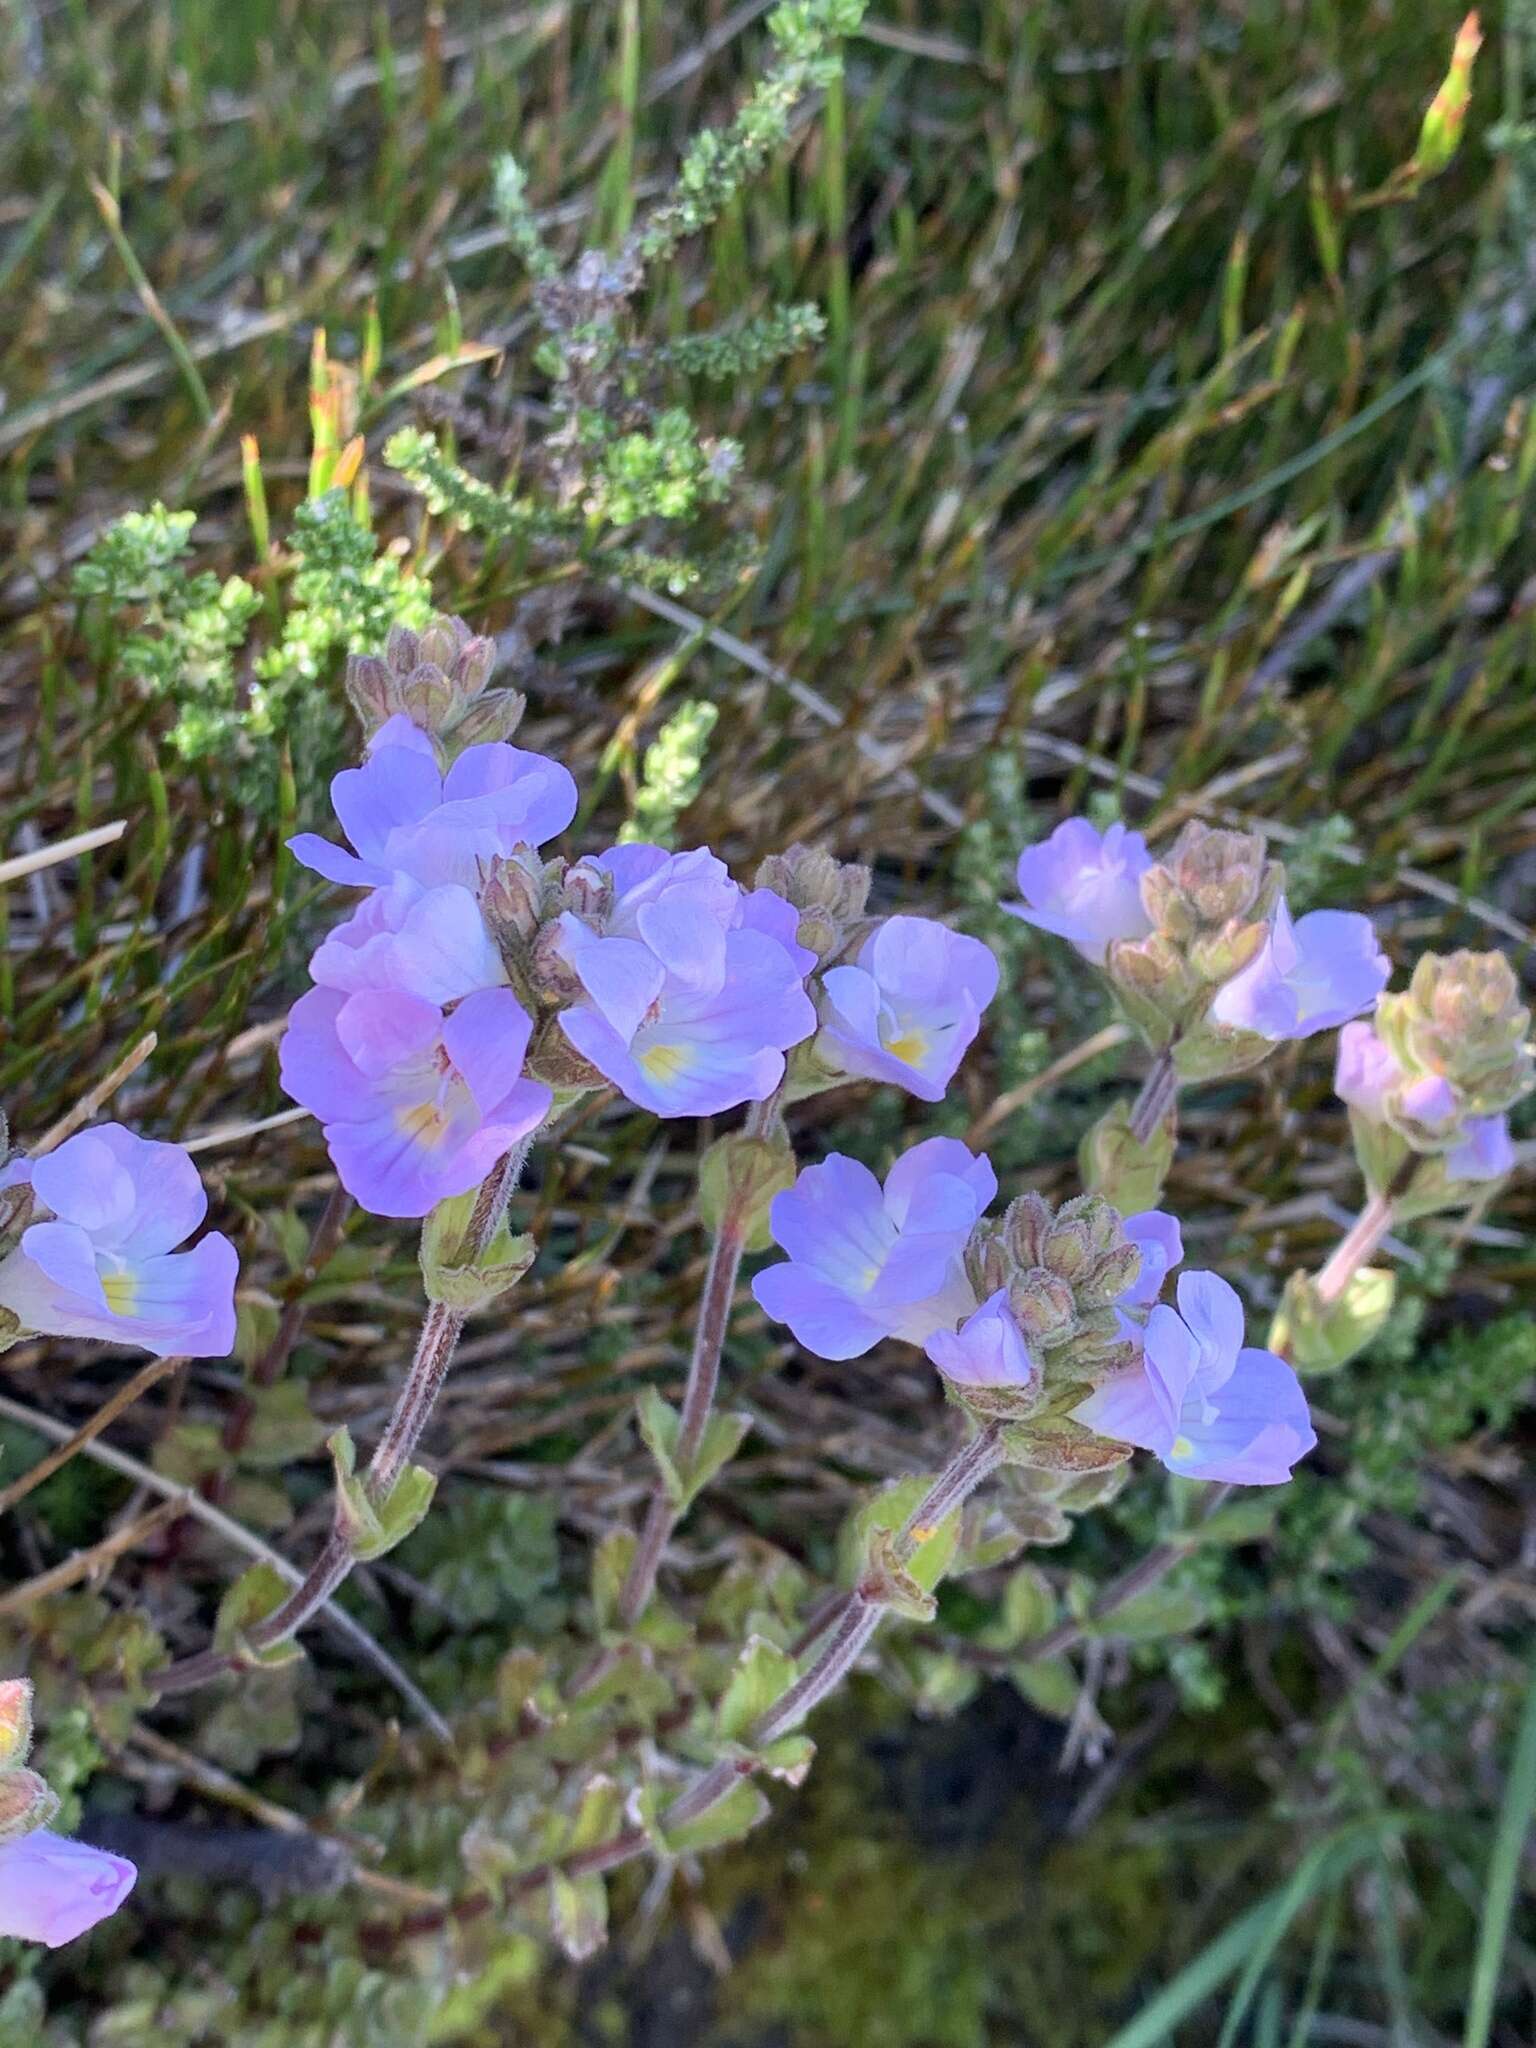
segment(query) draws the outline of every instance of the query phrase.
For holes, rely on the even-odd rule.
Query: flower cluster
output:
[[[1448,1183],[1477,1183],[1501,1178],[1515,1163],[1507,1111],[1536,1084],[1527,1036],[1530,1020],[1513,971],[1503,954],[1461,951],[1448,957],[1429,954],[1420,959],[1406,991],[1380,997],[1373,1022],[1351,1021],[1340,1034],[1335,1087],[1348,1106],[1369,1179],[1384,1186],[1412,1153],[1435,1157]]]
[[[578,793],[564,766],[495,738],[466,745],[465,736],[516,716],[506,693],[487,692],[491,644],[450,620],[393,636],[384,658],[354,660],[348,688],[374,730],[364,763],[335,777],[331,797],[348,846],[303,833],[289,843],[298,860],[331,881],[368,890],[360,908],[321,943],[309,964],[314,987],[295,1004],[279,1056],[285,1087],[320,1118],[338,1176],[368,1210],[411,1218],[475,1187],[496,1160],[542,1125],[556,1097],[608,1082],[638,1106],[662,1117],[709,1115],[774,1096],[786,1083],[789,1053],[805,1046],[800,1093],[852,1075],[893,1081],[926,1100],[940,1099],[996,988],[997,966],[987,947],[920,917],[867,918],[868,875],[798,847],[770,862],[759,887],[742,889],[714,854],[630,843],[570,864],[540,851],[573,821]]]
[[[210,1231],[190,1250],[177,1250],[203,1221],[208,1202],[195,1166],[182,1147],[143,1139],[115,1122],[78,1133],[35,1161],[15,1156],[0,1170],[0,1185],[20,1196],[9,1230],[26,1217],[18,1242],[0,1260],[0,1305],[20,1333],[76,1336],[133,1345],[160,1356],[224,1357],[234,1347],[237,1253],[225,1235]]]
[[[1019,857],[1017,878],[1023,901],[1003,906],[1035,926],[1064,937],[1106,974],[1128,1013],[1154,1046],[1171,1048],[1177,1069],[1193,1078],[1240,1070],[1264,1057],[1274,1044],[1336,1027],[1370,1007],[1385,986],[1390,970],[1367,917],[1355,912],[1315,911],[1294,919],[1284,898],[1284,869],[1267,858],[1262,837],[1187,823],[1163,860],[1155,861],[1142,836],[1117,823],[1101,834],[1082,818],[1072,818]]]
[[[1229,1285],[1211,1272],[1184,1273],[1178,1283],[1176,1308],[1157,1301],[1167,1276],[1183,1259],[1177,1220],[1155,1209],[1124,1219],[1099,1196],[1083,1196],[1054,1212],[1036,1193],[1022,1196],[995,1222],[982,1219],[997,1187],[990,1164],[957,1141],[938,1138],[906,1151],[881,1185],[862,1164],[837,1154],[807,1170],[771,1204],[772,1236],[789,1258],[760,1272],[753,1285],[758,1303],[817,1355],[837,1360],[857,1356],[886,1336],[924,1346],[954,1400],[980,1418],[1006,1422],[1015,1461],[1045,1469],[1091,1471],[1123,1461],[1132,1445],[1150,1450],[1180,1475],[1248,1484],[1280,1484],[1315,1443],[1301,1386],[1289,1364],[1269,1351],[1245,1346],[1241,1303]]]
[[[0,1935],[61,1947],[113,1913],[132,1889],[138,1875],[132,1862],[52,1832],[46,1824],[57,1811],[58,1801],[42,1778],[24,1766],[31,1742],[31,1686],[27,1680],[0,1680]]]

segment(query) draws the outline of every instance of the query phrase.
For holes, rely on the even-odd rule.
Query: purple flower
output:
[[[363,766],[338,773],[330,788],[335,812],[355,852],[351,853],[312,833],[301,834],[287,843],[299,862],[336,883],[380,888],[402,873],[425,889],[452,882],[472,889],[494,856],[510,854],[518,844],[540,845],[566,828],[575,814],[578,794],[569,772],[559,763],[498,741],[468,748],[443,776],[427,735],[399,713],[379,729]]]
[[[576,1002],[559,1014],[562,1031],[573,1047],[634,1103],[661,1116],[706,1115],[770,1096],[784,1078],[785,1052],[810,1034],[816,1015],[803,981],[816,956],[796,943],[797,912],[770,890],[742,891],[708,850],[673,855],[658,847],[631,844],[612,848],[591,864],[612,881],[613,899],[596,926],[570,911],[560,919],[560,953],[581,986]]]
[[[422,997],[386,990],[315,988],[295,1003],[280,1051],[281,1078],[292,1097],[319,1117],[340,1181],[367,1211],[393,1217],[423,1217],[441,1200],[475,1188],[502,1155],[541,1124],[552,1102],[550,1089],[521,1075],[531,1022],[511,991],[497,988],[473,992],[448,1013]]]
[[[1274,1353],[1244,1346],[1244,1316],[1236,1291],[1215,1274],[1185,1272],[1177,1287],[1178,1308],[1153,1306],[1146,1325],[1142,1363],[1109,1379],[1072,1411],[1073,1419],[1101,1434],[1154,1452],[1170,1470],[1187,1477],[1243,1484],[1279,1484],[1290,1478],[1292,1466],[1316,1444],[1302,1387],[1291,1367]]]
[[[1101,835],[1085,818],[1074,817],[1057,826],[1044,843],[1023,850],[1017,863],[1017,881],[1024,900],[1001,907],[1038,928],[1069,940],[1085,958],[1102,966],[1110,942],[1146,938],[1154,928],[1140,898],[1140,877],[1154,863],[1144,837],[1117,822]]]
[[[1168,1273],[1183,1261],[1182,1231],[1177,1220],[1166,1212],[1151,1210],[1136,1213],[1124,1219],[1124,1235],[1142,1251],[1142,1265],[1137,1278],[1119,1298],[1119,1307],[1147,1307],[1157,1300]]]
[[[0,1935],[40,1942],[53,1949],[69,1942],[113,1913],[132,1889],[138,1872],[127,1860],[42,1828],[0,1845]]]
[[[176,1250],[206,1217],[207,1201],[197,1170],[181,1146],[142,1139],[115,1122],[82,1131],[30,1165],[33,1194],[54,1218],[31,1224],[0,1267],[0,1304],[17,1316],[23,1328],[37,1333],[94,1338],[140,1347],[157,1355],[226,1356],[234,1345],[235,1325],[233,1295],[239,1267],[235,1247],[222,1233],[208,1233],[190,1252]]]
[[[311,958],[310,973],[316,984],[348,992],[391,989],[441,1005],[476,991],[505,984],[506,972],[499,952],[489,934],[474,894],[457,883],[423,890],[403,874],[366,897],[351,917],[333,929]]]
[[[790,1260],[763,1270],[752,1283],[755,1298],[771,1318],[787,1324],[803,1347],[827,1359],[858,1357],[887,1335],[922,1345],[939,1329],[952,1330],[976,1305],[961,1259],[968,1238],[996,1192],[996,1178],[985,1155],[974,1156],[957,1140],[936,1137],[911,1148],[894,1164],[882,1187],[867,1167],[838,1153],[801,1172],[793,1188],[775,1196],[770,1213],[772,1235]]]
[[[1379,948],[1370,919],[1359,913],[1314,910],[1294,922],[1282,897],[1266,940],[1254,958],[1217,992],[1209,1013],[1218,1023],[1275,1040],[1299,1039],[1341,1025],[1372,1005],[1390,978],[1390,964]]]
[[[1007,1289],[999,1289],[967,1318],[956,1333],[942,1326],[925,1340],[926,1354],[946,1379],[965,1386],[1030,1388],[1040,1378],[1042,1371],[1029,1352],[1008,1305]]]
[[[1348,1105],[1375,1122],[1385,1120],[1386,1098],[1403,1081],[1403,1071],[1390,1049],[1366,1020],[1348,1021],[1340,1031],[1336,1056],[1335,1092]]]
[[[960,1060],[978,1032],[981,1015],[996,993],[999,969],[994,955],[984,943],[923,918],[896,915],[884,921],[863,944],[854,964],[831,967],[822,976],[825,999],[817,1050],[832,1067],[852,1075],[892,1082],[925,1101],[940,1102]]]
[[[1486,1181],[1500,1178],[1512,1170],[1515,1160],[1507,1116],[1501,1114],[1467,1119],[1463,1126],[1460,1141],[1446,1154],[1446,1171],[1454,1179],[1469,1181]]]

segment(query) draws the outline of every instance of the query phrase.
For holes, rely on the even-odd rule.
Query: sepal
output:
[[[1140,1141],[1131,1133],[1129,1107],[1123,1101],[1114,1105],[1085,1135],[1079,1149],[1079,1166],[1084,1188],[1109,1200],[1123,1217],[1156,1207],[1174,1157],[1176,1139],[1172,1116],[1162,1118],[1148,1141]]]
[[[1269,1334],[1269,1348],[1289,1360],[1300,1373],[1320,1374],[1335,1371],[1357,1355],[1379,1334],[1390,1312],[1395,1294],[1395,1276],[1389,1269],[1365,1267],[1355,1272],[1340,1299],[1325,1303],[1311,1277],[1298,1271],[1287,1282]]]
[[[796,1177],[796,1157],[786,1134],[755,1137],[742,1132],[729,1133],[710,1146],[699,1164],[698,1197],[701,1216],[712,1229],[719,1230],[727,1217],[735,1218],[747,1252],[766,1251],[773,1243],[768,1217],[774,1196],[792,1186]]]

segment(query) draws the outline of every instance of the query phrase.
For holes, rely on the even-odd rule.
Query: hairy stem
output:
[[[426,1313],[414,1356],[384,1434],[374,1452],[363,1479],[364,1490],[375,1505],[386,1500],[411,1459],[448,1372],[465,1320],[465,1313],[434,1302]],[[275,1611],[245,1630],[245,1644],[257,1652],[270,1650],[296,1634],[328,1600],[351,1571],[354,1560],[348,1536],[339,1516],[306,1575]],[[491,1242],[520,1177],[532,1136],[507,1153],[483,1182],[464,1238],[463,1257],[467,1264],[480,1256]],[[242,1665],[242,1653],[208,1650],[175,1661],[147,1680],[160,1696],[192,1689]]]
[[[848,1675],[879,1626],[886,1610],[872,1588],[859,1585],[845,1596],[821,1653],[756,1724],[747,1738],[748,1747],[761,1751],[799,1725]],[[946,1520],[1003,1460],[1002,1424],[989,1423],[951,1458],[895,1538],[894,1554],[897,1564],[908,1563],[924,1539]],[[666,1810],[662,1825],[677,1827],[700,1817],[725,1796],[750,1766],[728,1759],[711,1767]]]
[[[1393,1226],[1394,1206],[1389,1194],[1375,1194],[1368,1202],[1318,1274],[1314,1284],[1319,1298],[1330,1305],[1342,1298],[1354,1276],[1378,1248]]]
[[[718,1388],[721,1362],[738,1273],[745,1248],[745,1203],[740,1200],[728,1206],[715,1233],[701,1298],[680,1419],[676,1457],[679,1468],[686,1471],[698,1451],[710,1419]],[[651,1498],[617,1604],[617,1618],[624,1629],[632,1629],[643,1614],[653,1594],[661,1559],[678,1519],[664,1489],[658,1486]],[[749,1137],[765,1136],[778,1112],[780,1095],[778,1091],[766,1101],[752,1105],[743,1130]]]
[[[1158,1053],[1140,1089],[1129,1114],[1129,1128],[1136,1142],[1144,1145],[1149,1141],[1174,1104],[1178,1091],[1178,1078],[1174,1066],[1171,1047]]]

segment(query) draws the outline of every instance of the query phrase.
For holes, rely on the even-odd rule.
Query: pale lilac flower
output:
[[[76,1938],[116,1911],[136,1883],[137,1870],[130,1861],[42,1828],[0,1845],[0,1935],[43,1943],[53,1949]]]
[[[1293,921],[1283,897],[1277,906],[1268,935],[1255,957],[1217,992],[1209,1013],[1217,1023],[1278,1041],[1302,1038],[1340,1025],[1372,1006],[1390,978],[1390,964],[1379,948],[1371,921],[1359,912],[1315,911]]]
[[[500,952],[489,935],[476,898],[466,886],[450,883],[425,890],[402,874],[365,897],[353,915],[332,930],[310,959],[310,975],[317,985],[354,993],[364,990],[396,990],[442,1006],[480,989],[504,985],[507,978]]]
[[[1467,1119],[1463,1126],[1460,1141],[1445,1155],[1446,1172],[1454,1179],[1469,1181],[1485,1181],[1501,1178],[1513,1169],[1515,1158],[1507,1116],[1501,1114]]]
[[[888,1335],[923,1345],[937,1330],[952,1330],[977,1305],[961,1260],[968,1237],[996,1193],[996,1178],[985,1155],[974,1156],[957,1140],[936,1137],[911,1148],[892,1167],[883,1188],[869,1168],[839,1153],[801,1172],[793,1188],[775,1196],[770,1213],[771,1234],[790,1259],[756,1275],[753,1295],[771,1318],[787,1324],[804,1348],[828,1359],[858,1357]]]
[[[1157,1300],[1167,1275],[1183,1261],[1182,1231],[1176,1218],[1166,1212],[1151,1210],[1136,1213],[1123,1219],[1125,1237],[1139,1248],[1143,1262],[1137,1278],[1119,1298],[1120,1308],[1147,1307]]]
[[[1038,928],[1068,940],[1085,958],[1102,966],[1111,941],[1145,939],[1154,929],[1140,895],[1140,878],[1154,862],[1144,837],[1116,821],[1102,835],[1083,817],[1074,817],[1059,824],[1044,843],[1024,849],[1017,862],[1017,881],[1024,901],[1003,903],[1002,908]]]
[[[1104,1436],[1152,1451],[1171,1470],[1186,1477],[1242,1484],[1281,1484],[1290,1477],[1292,1467],[1316,1444],[1305,1397],[1294,1370],[1273,1352],[1244,1346],[1244,1314],[1237,1294],[1224,1280],[1209,1272],[1187,1272],[1179,1279],[1176,1308],[1154,1305],[1146,1323],[1142,1363],[1110,1378],[1072,1411],[1073,1419]]]
[[[926,1339],[925,1353],[946,1379],[965,1386],[1030,1388],[1041,1376],[1041,1368],[1032,1357],[1008,1305],[1007,1289],[999,1289],[964,1321],[957,1333],[942,1326]]]
[[[428,736],[399,713],[376,734],[364,765],[336,775],[330,789],[336,814],[355,852],[349,852],[313,833],[300,834],[287,843],[298,861],[336,883],[380,888],[402,873],[425,889],[452,882],[473,889],[494,856],[511,854],[520,843],[538,846],[565,829],[575,814],[578,797],[573,779],[561,764],[502,742],[469,747],[442,775]]]
[[[189,1252],[176,1250],[206,1216],[207,1200],[197,1170],[183,1147],[141,1138],[115,1122],[81,1131],[29,1166],[34,1196],[52,1219],[33,1222],[0,1266],[0,1306],[12,1311],[26,1331],[133,1344],[159,1356],[225,1357],[234,1345],[237,1254],[228,1237],[210,1232]]]
[[[816,1049],[827,1065],[851,1075],[894,1083],[923,1100],[938,1103],[977,1032],[982,1013],[997,991],[997,959],[985,944],[927,919],[902,915],[886,919],[863,944],[853,964],[829,967],[821,977],[825,997]]]
[[[658,847],[632,844],[612,848],[591,864],[612,881],[613,899],[596,927],[571,911],[560,918],[559,949],[581,987],[576,1001],[560,1013],[561,1030],[574,1048],[634,1103],[660,1116],[701,1116],[769,1097],[783,1080],[786,1051],[811,1033],[816,1015],[803,981],[816,956],[796,942],[797,913],[770,890],[742,891],[720,861],[706,850],[673,855]]]
[[[1457,1118],[1460,1106],[1455,1089],[1447,1078],[1438,1074],[1425,1074],[1400,1087],[1395,1098],[1398,1115],[1424,1128],[1427,1133],[1442,1135]]]
[[[442,1199],[466,1193],[484,1179],[498,1159],[543,1122],[552,1100],[549,1088],[523,1077],[522,1065],[531,1029],[529,1018],[509,989],[486,989],[470,994],[446,1015],[434,1002],[394,991],[315,988],[295,1003],[280,1051],[281,1076],[290,1095],[320,1118],[328,1148],[342,1183],[366,1210],[389,1217],[422,1217]]]
[[[1345,1103],[1373,1121],[1385,1120],[1387,1098],[1403,1080],[1403,1070],[1392,1052],[1367,1021],[1357,1020],[1345,1023],[1338,1037],[1334,1091]]]

